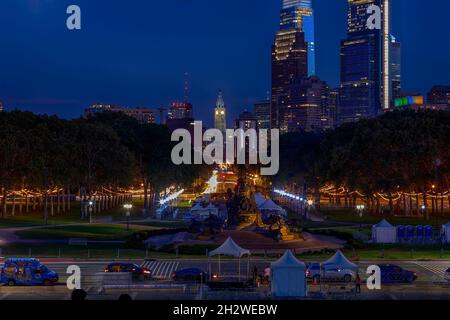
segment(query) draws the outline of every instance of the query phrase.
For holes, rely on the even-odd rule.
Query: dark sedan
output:
[[[208,278],[208,277],[207,273],[197,268],[186,268],[188,269],[183,269],[173,272],[171,276],[174,281],[181,281],[200,282],[206,282]]]
[[[413,283],[418,278],[416,273],[402,268],[396,265],[387,264],[385,265],[379,265],[381,272],[381,282],[385,284],[392,283]]]
[[[152,271],[151,270],[132,263],[110,263],[104,270],[105,273],[113,273],[115,272],[120,273],[118,272],[125,273],[132,273],[133,280],[134,279],[145,280],[150,279],[152,275]]]

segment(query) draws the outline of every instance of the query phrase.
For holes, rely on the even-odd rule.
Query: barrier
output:
[[[70,245],[77,246],[87,246],[88,242],[88,240],[87,239],[79,238],[71,238],[68,240],[68,244]]]

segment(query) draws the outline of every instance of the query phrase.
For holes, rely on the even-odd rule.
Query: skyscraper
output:
[[[299,81],[307,77],[308,73],[308,47],[305,41],[305,34],[302,30],[300,17],[296,6],[292,7],[292,1],[289,2],[285,1],[281,10],[280,29],[276,35],[274,44],[272,48],[272,93],[271,116],[271,127],[274,128],[286,127],[287,125],[279,122],[284,118],[280,100],[284,94],[285,87],[291,84]]]
[[[308,48],[308,76],[312,76],[316,74],[315,55],[315,37],[314,14],[312,4],[312,0],[283,0],[282,5],[280,24],[280,30],[298,28],[304,32]]]
[[[348,37],[341,42],[341,89],[340,122],[356,121],[362,118],[374,117],[389,109],[393,104],[393,96],[399,93],[401,86],[401,46],[390,33],[390,0],[348,0]],[[381,10],[381,22],[380,29],[368,27],[369,18],[376,12],[372,6],[378,6]]]
[[[223,136],[225,137],[227,127],[227,123],[226,118],[227,117],[226,108],[223,98],[223,94],[221,90],[219,92],[216,104],[214,110],[214,127],[222,132]]]
[[[269,100],[264,100],[262,101],[256,102],[254,105],[254,112],[253,112],[257,119],[259,129],[270,129],[270,115],[271,101]]]

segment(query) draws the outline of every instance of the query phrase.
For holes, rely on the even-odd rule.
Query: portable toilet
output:
[[[425,240],[429,241],[432,240],[433,236],[433,230],[432,226],[428,226],[430,225],[424,227],[425,229]]]
[[[424,236],[424,227],[422,226],[416,226],[416,236],[418,240],[422,240]]]
[[[400,243],[401,242],[405,239],[405,227],[403,226],[399,226],[397,229],[397,237]]]
[[[407,240],[412,240],[414,237],[414,227],[412,226],[407,226],[406,229],[406,236]]]

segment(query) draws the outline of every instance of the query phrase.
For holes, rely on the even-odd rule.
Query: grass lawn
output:
[[[356,211],[357,210],[341,209],[331,209],[324,207],[322,207],[321,211],[324,216],[327,216],[328,220],[339,222],[345,222],[359,224],[357,223],[370,224],[376,224],[382,220],[382,217],[376,216],[372,216],[366,213],[360,219]],[[435,217],[431,217],[429,221],[419,217],[386,217],[386,220],[395,225],[430,225],[439,226],[448,223],[450,220],[450,218]]]
[[[398,247],[384,248],[372,247],[374,248],[358,249],[354,250],[348,249],[343,250],[343,252],[348,258],[354,260],[356,256],[358,260],[378,261],[413,260],[434,260],[445,259],[450,260],[450,248],[448,248],[441,253],[441,248],[424,248],[422,249],[418,248],[411,252],[411,248],[403,247]],[[297,255],[302,261],[314,261],[316,260],[321,261],[329,258],[335,253],[324,253],[322,254],[305,254]]]
[[[65,226],[42,228],[19,231],[15,233],[23,239],[57,239],[82,238],[90,240],[124,240],[134,232],[142,228],[139,226],[130,225],[130,229],[128,232],[125,225],[106,225],[97,224],[93,225]]]
[[[150,250],[134,249],[125,248],[121,245],[100,245],[78,246],[73,246],[54,244],[44,245],[46,246],[39,245],[17,244],[2,247],[0,256],[7,258],[16,257],[23,257],[46,258],[96,260],[135,260],[148,258],[149,259],[177,259],[176,253],[155,252]],[[207,258],[204,256],[194,255],[190,256],[184,255],[180,255],[178,258],[189,258],[193,259],[202,258]]]
[[[24,227],[44,225],[43,212],[35,212],[26,214],[23,211],[20,215],[17,210],[15,216],[8,215],[7,219],[0,219],[0,228],[7,228]],[[80,217],[80,207],[79,203],[73,203],[70,211],[63,213],[56,214],[56,211],[52,217],[49,210],[48,223],[50,225],[70,224],[77,223],[88,223],[89,219],[87,218],[83,220]],[[117,207],[112,209],[103,211],[104,212],[94,215],[100,217],[111,216],[114,221],[122,221],[126,220],[124,208],[120,207]],[[142,211],[142,206],[136,203],[131,212],[130,223],[134,220],[143,220]],[[9,215],[11,211],[8,209]]]
[[[185,228],[189,227],[189,223],[184,221],[174,221],[154,220],[148,220],[150,221],[140,222],[129,222],[135,225],[146,226],[164,228],[174,228],[176,229],[181,228]]]

